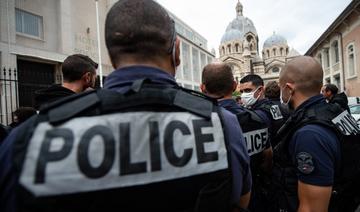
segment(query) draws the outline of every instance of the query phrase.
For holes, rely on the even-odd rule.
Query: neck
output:
[[[169,62],[163,59],[154,59],[150,61],[139,61],[133,58],[130,57],[122,60],[123,61],[116,64],[116,69],[118,69],[133,66],[145,66],[157,68],[162,70],[165,72],[169,73],[170,75],[175,76],[175,71],[173,65]]]
[[[76,93],[79,93],[84,91],[83,87],[80,82],[76,81],[77,82],[65,82],[61,85],[64,87],[70,90],[71,90]]]
[[[229,95],[225,95],[222,99],[218,99],[221,100],[232,99],[232,94],[227,94]]]
[[[292,96],[293,102],[294,106],[293,104],[294,109],[296,109],[303,103],[309,99],[313,96],[314,96],[316,95],[309,96],[299,93],[298,94],[293,96],[293,98]]]

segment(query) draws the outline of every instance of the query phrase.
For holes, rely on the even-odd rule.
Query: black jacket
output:
[[[333,98],[328,102],[334,104],[338,104],[342,109],[347,110],[350,114],[350,110],[348,106],[348,100],[346,95],[344,92],[337,94],[333,96]]]
[[[60,85],[56,84],[55,84],[51,86],[51,87],[35,91],[35,95],[34,97],[35,103],[34,107],[38,110],[41,106],[45,105],[65,97],[75,94],[75,92]]]

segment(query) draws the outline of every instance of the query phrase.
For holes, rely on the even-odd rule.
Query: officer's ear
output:
[[[200,86],[201,92],[205,94],[207,94],[206,89],[206,88],[205,84],[201,83]]]
[[[286,83],[285,85],[289,90],[289,94],[292,95],[293,95],[293,94],[295,90],[295,84],[291,83]]]
[[[181,61],[180,56],[180,40],[177,36],[176,38],[175,47],[175,63],[176,67],[180,65]]]
[[[235,81],[233,81],[233,92],[237,89],[238,83]]]

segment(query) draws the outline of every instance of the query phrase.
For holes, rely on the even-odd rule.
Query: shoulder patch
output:
[[[310,154],[306,152],[301,152],[296,155],[297,162],[297,168],[301,173],[305,174],[309,174],[313,172],[315,168],[314,165],[311,154]]]
[[[283,117],[280,109],[278,105],[272,105],[270,108],[270,112],[274,120],[278,120],[283,119]]]

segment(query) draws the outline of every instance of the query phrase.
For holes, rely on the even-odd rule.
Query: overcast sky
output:
[[[244,16],[250,18],[254,23],[258,33],[261,51],[264,42],[274,31],[287,39],[289,46],[294,48],[302,54],[304,54],[346,7],[352,0],[240,0],[244,7],[243,12]],[[224,33],[227,26],[236,16],[235,8],[238,0],[159,0],[157,1],[169,10],[208,40],[208,49],[215,48],[217,53],[221,38]]]

